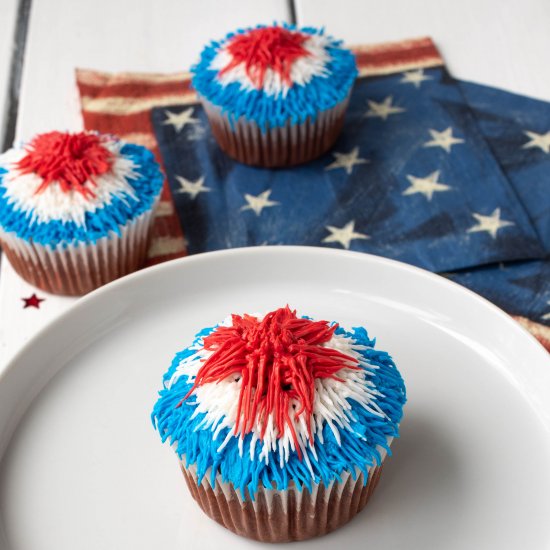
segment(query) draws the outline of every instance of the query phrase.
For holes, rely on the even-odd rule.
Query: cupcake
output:
[[[229,34],[219,42],[213,42],[204,48],[199,61],[192,69],[193,77],[192,82],[202,102],[215,137],[222,150],[239,162],[264,167],[283,167],[307,162],[321,155],[330,148],[340,133],[351,90],[357,73],[354,55],[321,29],[299,28],[289,25],[274,25],[245,29]]]
[[[29,143],[11,149],[0,156],[0,245],[15,270],[28,282],[48,292],[66,295],[81,295],[141,267],[145,260],[152,217],[163,183],[163,177],[152,153],[143,147],[124,142],[111,135],[102,135],[90,132],[68,133],[54,131],[35,136]]]
[[[201,330],[190,346],[177,353],[164,378],[164,387],[153,410],[152,419],[163,441],[169,441],[177,453],[185,480],[193,497],[208,516],[239,535],[266,542],[297,541],[325,534],[345,524],[365,506],[377,484],[393,438],[397,436],[405,398],[405,384],[388,353],[374,349],[374,342],[361,327],[347,331],[337,324],[298,316],[288,306],[261,316],[233,315],[218,326]]]

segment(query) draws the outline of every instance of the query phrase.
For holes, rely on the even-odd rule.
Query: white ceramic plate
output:
[[[84,299],[35,338],[13,361],[0,379],[0,507],[5,547],[11,550],[81,550],[177,548],[226,550],[261,546],[231,534],[203,515],[188,493],[171,447],[162,445],[148,418],[163,374],[175,352],[188,344],[196,329],[214,324],[231,312],[265,311],[287,303],[314,317],[338,320],[345,326],[364,325],[378,338],[378,346],[392,353],[406,380],[409,398],[401,433],[372,502],[349,525],[322,539],[298,544],[297,548],[413,548],[540,549],[550,546],[550,366],[547,354],[537,342],[504,313],[477,296],[444,279],[412,267],[367,255],[314,248],[282,248],[243,249],[202,255],[151,268],[102,288]]]

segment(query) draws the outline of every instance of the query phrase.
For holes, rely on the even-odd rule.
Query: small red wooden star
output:
[[[29,298],[22,298],[22,299],[25,303],[23,307],[24,309],[30,307],[34,307],[38,309],[39,309],[40,305],[40,302],[44,301],[46,299],[38,298],[37,296],[34,292]]]

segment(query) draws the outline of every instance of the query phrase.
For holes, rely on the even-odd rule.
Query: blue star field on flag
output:
[[[297,244],[340,248],[367,252],[407,262],[437,272],[453,273],[449,276],[491,299],[511,313],[526,314],[538,322],[550,324],[548,279],[531,273],[540,269],[547,273],[544,260],[550,249],[550,170],[550,105],[497,90],[454,80],[443,67],[359,79],[353,91],[343,131],[332,150],[311,163],[287,169],[268,170],[238,164],[222,152],[212,137],[201,105],[153,109],[153,123],[176,207],[187,239],[189,254],[242,246]],[[177,125],[166,121],[186,112],[183,122]],[[509,272],[519,268],[518,277]]]

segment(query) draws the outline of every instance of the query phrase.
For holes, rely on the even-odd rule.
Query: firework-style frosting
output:
[[[391,439],[397,436],[405,397],[404,382],[387,352],[377,350],[363,327],[348,332],[337,324],[297,317],[287,306],[261,317],[233,315],[222,324],[199,332],[191,346],[178,353],[164,377],[164,387],[151,415],[163,441],[170,441],[187,467],[195,464],[199,483],[207,475],[213,487],[217,474],[240,490],[243,497],[253,499],[259,485],[269,488],[286,489],[292,481],[301,489],[322,481],[327,485],[347,471],[355,477],[360,470],[367,482],[369,467],[381,463],[383,453],[388,452]]]
[[[26,241],[51,246],[96,242],[103,237],[120,233],[121,228],[151,208],[160,193],[163,178],[152,153],[143,147],[127,143],[113,136],[87,132],[76,133],[51,132],[38,135],[22,147],[11,149],[0,156],[0,229],[5,234],[12,234]]]
[[[227,35],[223,40],[212,42],[203,50],[199,61],[193,68],[193,85],[200,95],[228,115],[233,123],[243,116],[246,120],[256,122],[261,128],[282,126],[288,123],[301,123],[309,119],[313,122],[320,112],[333,108],[347,97],[357,74],[354,55],[322,30],[307,27],[301,28],[286,24],[243,29]]]

